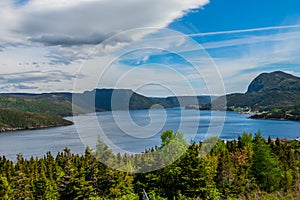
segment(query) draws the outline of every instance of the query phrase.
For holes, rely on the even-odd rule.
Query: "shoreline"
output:
[[[67,120],[70,123],[68,124],[52,125],[47,126],[33,127],[28,127],[24,128],[20,127],[0,127],[0,134],[6,132],[12,132],[23,131],[38,130],[52,128],[67,126],[75,125],[74,124],[74,122]]]
[[[246,111],[230,110],[226,110],[226,112],[233,112],[241,114],[246,114],[251,116],[247,117],[250,119],[261,120],[266,120],[283,121],[289,121],[300,122],[300,119],[295,119],[291,118],[289,119],[282,117],[277,117],[279,118],[273,117],[268,118],[266,115],[266,114],[270,112],[262,112]],[[201,109],[201,106],[197,105],[189,105],[191,106],[186,106],[185,109],[190,110],[202,110],[211,111],[211,109]]]

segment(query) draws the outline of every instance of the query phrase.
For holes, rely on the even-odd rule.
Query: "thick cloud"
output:
[[[106,48],[102,48],[103,52],[96,53],[106,60],[112,59],[111,53],[150,33],[158,29],[151,29],[134,31],[135,35],[119,34],[130,29],[147,27],[162,28],[166,27],[175,20],[181,17],[192,9],[196,9],[208,3],[209,0],[93,0],[0,0],[0,49],[1,67],[3,77],[0,76],[1,89],[7,91],[21,91],[24,89],[35,91],[54,91],[58,90],[62,91],[72,89],[74,76],[81,62],[85,60],[97,59],[88,55],[94,50],[94,46],[100,43]],[[95,70],[102,67],[101,63],[96,63]],[[119,35],[109,40],[105,40],[115,34]],[[18,63],[33,63],[25,65]]]
[[[110,36],[110,35],[93,34],[85,37],[81,36],[61,35],[56,35],[52,34],[54,35],[43,35],[39,37],[33,38],[29,38],[30,41],[43,43],[44,44],[48,46],[55,46],[59,45],[64,46],[70,46],[87,44],[88,45],[96,45],[102,42]],[[133,40],[129,37],[125,37],[117,36],[119,37],[114,37],[114,40],[112,45],[115,43],[126,43],[131,41]],[[112,42],[112,40],[109,41]]]
[[[188,0],[184,1],[180,0],[124,0],[120,1],[104,0],[45,0],[30,0],[24,5],[17,6],[12,4],[13,0],[9,0],[1,5],[4,10],[9,12],[9,16],[7,16],[8,12],[0,12],[0,25],[3,25],[1,29],[3,33],[4,29],[12,31],[21,38],[23,36],[32,42],[36,42],[52,46],[69,46],[89,44],[96,44],[100,43],[111,35],[130,29],[145,27],[157,27],[161,28],[166,26],[174,20],[183,16],[188,11],[202,6],[208,3],[208,0]],[[118,42],[129,42],[131,38],[121,37]],[[13,20],[13,26],[9,25],[9,20]]]

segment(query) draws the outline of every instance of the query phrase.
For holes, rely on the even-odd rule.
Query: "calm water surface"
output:
[[[97,113],[97,118],[102,131],[110,142],[124,151],[134,152],[140,152],[144,150],[160,144],[160,133],[165,130],[179,130],[184,133],[187,140],[194,140],[198,141],[205,138],[207,131],[210,126],[221,130],[220,138],[228,140],[235,139],[244,132],[249,132],[256,133],[259,129],[264,137],[268,137],[269,135],[273,138],[279,137],[293,139],[300,136],[300,122],[286,121],[258,120],[248,119],[249,115],[230,112],[226,112],[226,116],[224,126],[219,122],[211,124],[211,111],[186,110],[177,108],[163,110],[145,110],[131,111],[129,119],[126,111],[108,112]],[[27,159],[31,156],[43,156],[46,152],[50,151],[55,154],[67,147],[71,149],[73,153],[83,154],[85,147],[84,143],[94,147],[100,130],[93,120],[96,117],[92,114],[77,116],[75,120],[80,128],[80,134],[79,135],[75,125],[71,126],[37,130],[10,132],[0,133],[0,154],[5,156],[10,159],[15,159],[17,153],[22,153]],[[222,118],[222,113],[214,112],[214,118]],[[129,120],[130,119],[135,123],[133,125]],[[71,116],[68,120],[74,120]],[[113,150],[117,150],[112,147]]]

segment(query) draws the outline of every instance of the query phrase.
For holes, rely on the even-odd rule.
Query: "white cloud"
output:
[[[147,27],[163,28],[176,19],[181,17],[192,9],[196,9],[210,2],[207,0],[189,0],[185,1],[179,0],[124,0],[120,1],[102,0],[30,0],[23,4],[16,5],[14,0],[2,0],[0,4],[0,73],[7,74],[6,84],[9,85],[4,89],[13,93],[14,87],[17,92],[22,89],[26,89],[34,91],[42,91],[71,90],[73,85],[73,81],[71,76],[56,76],[62,81],[42,81],[44,80],[53,80],[53,70],[59,70],[63,74],[75,74],[79,67],[81,62],[87,57],[94,46],[102,42],[107,38],[117,33],[131,29]],[[124,34],[120,34],[112,39],[107,41],[102,45],[106,48],[107,52],[111,49],[115,50],[116,47],[120,48],[158,29],[146,30],[141,29],[134,35],[128,36]],[[101,63],[96,63],[95,70],[101,68]],[[24,79],[18,79],[14,76],[24,76]],[[35,82],[29,82],[31,76]],[[22,81],[16,85],[16,80]],[[36,78],[38,73],[41,78]],[[106,60],[112,57],[107,56]],[[144,57],[145,62],[148,57]]]
[[[191,0],[187,1],[177,0],[153,0],[149,1],[133,0],[112,1],[110,0],[76,0],[32,0],[22,6],[17,7],[13,5],[13,1],[9,0],[1,4],[0,21],[1,31],[11,31],[5,34],[1,34],[1,36],[13,33],[18,33],[20,38],[25,37],[31,41],[42,43],[46,45],[63,45],[67,46],[87,44],[97,44],[101,42],[105,39],[114,34],[125,30],[144,27],[154,27],[163,28],[176,19],[182,17],[185,13],[191,9],[195,9],[208,3],[208,0]],[[128,38],[124,40],[128,42]]]
[[[12,0],[2,0],[0,4],[0,73],[8,75],[6,80],[10,85],[2,90],[26,89],[34,91],[43,91],[72,90],[73,76],[80,67],[80,64],[95,46],[114,34],[131,29],[147,27],[163,28],[192,9],[201,7],[209,2],[208,0],[124,0],[120,1],[102,0],[30,0],[24,5],[14,5]],[[227,92],[244,92],[248,84],[254,77],[262,71],[269,70],[265,66],[280,63],[300,63],[299,25],[292,25],[239,30],[214,32],[210,33],[199,33],[188,35],[195,37],[215,37],[217,40],[211,40],[203,45],[212,55],[223,76]],[[190,41],[180,35],[176,38],[171,38],[168,32],[160,33],[153,37],[144,37],[148,35],[154,35],[158,29],[140,29],[132,34],[121,34],[103,43],[104,51],[97,54],[103,56],[99,61],[94,57],[86,62],[92,66],[86,75],[90,77],[82,80],[98,80],[97,73],[105,67],[105,63],[112,61],[118,53],[117,49],[130,46],[134,48],[160,47],[162,54],[166,53],[164,49],[170,49],[192,58],[198,58],[203,66],[206,62],[213,64],[204,53],[199,54],[199,48],[192,45]],[[166,71],[158,71],[159,67],[154,67],[150,69],[134,71],[133,76],[138,77],[124,82],[124,87],[135,88],[145,81],[162,82],[159,80],[170,80],[166,84],[174,84],[184,95],[185,89],[176,82],[176,76]],[[119,63],[103,86],[115,86],[113,80],[130,70],[126,64]],[[159,50],[152,52],[136,55],[136,64],[151,62],[152,55],[159,54]],[[211,86],[217,89],[218,85],[215,79],[215,71],[211,72],[210,68],[205,68],[203,72]],[[280,67],[271,67],[270,70],[278,69],[300,73],[300,64],[296,70],[284,66]],[[185,75],[189,80],[198,79],[195,75],[187,73]],[[98,85],[89,85],[86,81],[87,87],[97,87]],[[143,37],[142,44],[136,41]],[[181,73],[188,68],[183,67]],[[151,94],[151,90],[147,90],[147,94]]]

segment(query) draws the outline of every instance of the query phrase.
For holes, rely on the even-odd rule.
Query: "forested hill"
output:
[[[274,109],[278,109],[289,110],[294,109],[300,107],[300,78],[280,71],[268,73],[263,73],[258,76],[249,84],[248,89],[246,93],[240,93],[230,94],[226,95],[227,105],[228,110],[255,111],[271,111]]]
[[[86,91],[83,93],[73,94],[73,102],[78,108],[83,110],[83,112],[92,112],[91,107],[97,111],[125,110],[131,110],[148,109],[155,104],[152,100],[131,90],[127,89],[95,89],[91,91]]]
[[[70,95],[61,93],[62,94],[42,94],[38,95],[34,94],[0,94],[0,108],[5,109],[12,109],[17,110],[23,112],[28,112],[46,114],[50,115],[63,117],[72,115],[72,106],[71,101],[72,97],[66,98]]]
[[[48,115],[35,113],[16,111],[18,110],[4,109],[0,109],[0,132],[5,131],[23,130],[30,129],[36,129],[52,127],[69,125],[74,124],[70,121],[66,120],[59,117]]]
[[[147,109],[158,103],[164,107],[171,107],[186,106],[196,101],[196,104],[205,104],[211,102],[211,97],[205,96],[192,97],[188,96],[156,98],[152,97],[147,97],[128,89],[94,89],[94,90],[81,93],[54,93],[32,94],[20,93],[0,94],[0,108],[5,108],[14,109],[25,112],[43,113],[51,115],[64,117],[72,115],[72,104],[73,102],[77,112],[82,113],[91,112],[88,107],[92,104],[96,106],[94,110],[99,111],[109,111],[113,109],[118,110],[124,110],[128,109],[132,110]]]
[[[20,93],[0,94],[0,109],[5,109],[0,114],[0,118],[5,119],[8,115],[12,122],[4,121],[0,126],[4,130],[10,130],[23,129],[27,127],[35,127],[35,128],[49,125],[50,126],[55,125],[50,123],[49,118],[54,119],[56,125],[65,124],[65,121],[60,117],[70,116],[74,114],[82,114],[96,111],[98,112],[116,110],[129,110],[148,109],[159,104],[164,107],[172,107],[185,106],[194,100],[201,104],[210,102],[210,97],[205,96],[193,97],[178,97],[156,98],[152,98],[141,95],[131,90],[125,89],[94,89],[94,90],[81,93],[52,93],[34,94]],[[25,116],[30,117],[33,121],[23,120],[22,124],[19,124]],[[45,123],[41,123],[41,119],[45,119]],[[32,122],[36,120],[40,122],[38,123]],[[179,101],[184,104],[185,105],[180,105]],[[12,118],[13,114],[16,118]],[[40,116],[45,115],[45,118]],[[66,124],[70,124],[70,122],[66,123]]]
[[[252,81],[248,87],[247,94],[251,93],[276,91],[283,92],[288,92],[286,91],[293,92],[300,92],[300,78],[280,71],[274,71],[276,72],[268,73],[263,73],[258,76]]]

